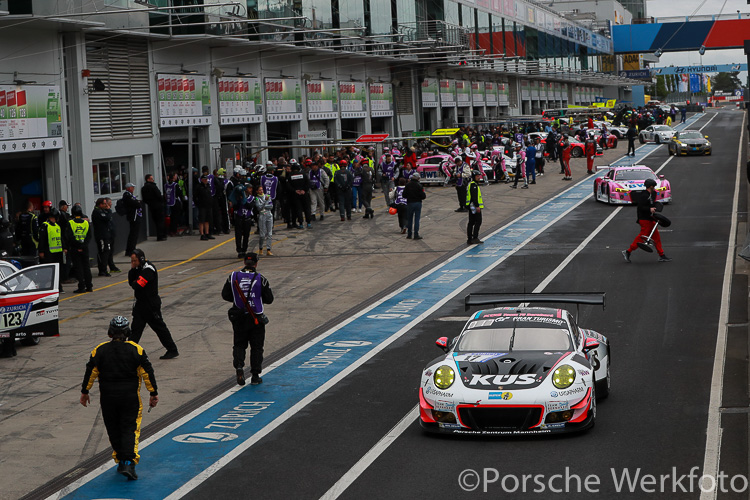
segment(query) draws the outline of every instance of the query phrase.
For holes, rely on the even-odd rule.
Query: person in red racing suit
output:
[[[655,201],[656,195],[655,191],[656,181],[652,179],[648,179],[643,183],[647,190],[641,193],[637,201],[637,221],[641,228],[640,232],[635,238],[627,250],[621,251],[626,262],[631,263],[630,257],[632,252],[639,248],[637,243],[644,243],[657,223],[653,216],[657,210],[657,206]],[[666,256],[662,247],[659,231],[657,227],[652,236],[653,242],[659,256],[659,262],[670,262],[672,259]]]

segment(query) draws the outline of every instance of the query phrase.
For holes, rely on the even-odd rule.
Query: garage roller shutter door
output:
[[[149,137],[153,135],[151,123],[150,82],[148,67],[148,47],[146,41],[124,37],[105,39],[86,37],[86,63],[91,72],[89,79],[90,87],[95,79],[100,79],[105,86],[105,91],[94,91],[89,94],[89,109],[92,140]]]

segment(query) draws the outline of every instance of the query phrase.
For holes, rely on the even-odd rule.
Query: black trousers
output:
[[[71,250],[68,256],[72,256],[72,259],[77,281],[78,279],[78,289],[93,289],[92,280],[92,275],[89,260],[89,252],[87,247],[80,252],[76,250]]]
[[[470,210],[467,228],[467,240],[478,239],[480,229],[482,222],[482,212],[473,213],[472,214]]]
[[[118,393],[106,396],[102,394],[100,401],[103,419],[113,451],[112,456],[116,462],[127,461],[132,461],[137,464],[140,457],[137,452],[142,414],[142,405],[139,394],[136,392],[132,394]]]
[[[140,218],[136,218],[136,221],[129,221],[129,232],[126,244],[125,252],[126,256],[130,256],[136,247],[140,226]]]
[[[233,365],[235,369],[239,369],[244,368],[247,348],[249,344],[250,350],[250,370],[252,374],[260,374],[262,370],[265,334],[265,325],[262,323],[255,325],[250,315],[244,315],[232,321],[233,331]]]
[[[465,208],[466,204],[467,186],[465,185],[461,185],[463,186],[456,186],[456,190],[459,206],[459,208]]]
[[[150,205],[149,210],[155,227],[157,239],[162,239],[166,238],[165,225],[165,211],[161,205]]]
[[[213,195],[212,200],[212,221],[210,221],[210,232],[215,233],[221,232],[222,228],[222,220],[220,202],[219,197]]]
[[[170,216],[170,220],[169,231],[170,235],[176,235],[178,228],[182,222],[182,205],[180,201],[176,201],[174,206],[169,207]]]
[[[219,208],[218,210],[220,222],[221,222],[217,229],[220,229],[223,233],[229,234],[229,219],[228,212],[226,196],[221,196],[217,197]]]
[[[135,343],[139,343],[146,325],[150,326],[153,331],[155,332],[161,343],[168,351],[174,352],[178,351],[177,347],[172,338],[171,334],[162,317],[160,307],[156,308],[149,306],[140,304],[137,301],[133,309],[133,317],[129,339]]]
[[[253,222],[253,218],[235,217],[235,234],[236,250],[238,254],[247,252],[250,234]]]
[[[107,240],[97,240],[97,265],[99,273],[103,274],[107,272],[107,268],[109,263],[112,258],[112,242]],[[109,269],[112,269],[111,265]]]
[[[627,154],[630,154],[632,150],[633,155],[634,153],[635,155],[635,139],[629,139],[628,142],[628,147]]]

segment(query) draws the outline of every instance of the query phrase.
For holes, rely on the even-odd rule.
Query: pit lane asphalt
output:
[[[478,496],[459,489],[458,474],[465,469],[497,468],[501,475],[560,474],[596,475],[602,481],[597,494],[505,493],[496,482],[487,488],[494,497],[513,498],[534,495],[538,498],[617,496],[611,468],[619,475],[626,469],[654,475],[671,474],[674,466],[678,476],[703,465],[708,403],[734,189],[741,114],[722,111],[704,130],[715,146],[712,157],[673,158],[661,172],[671,181],[676,200],[663,212],[675,222],[669,230],[662,230],[662,241],[672,263],[656,263],[656,254],[634,253],[632,265],[624,262],[620,253],[638,232],[633,207],[625,207],[550,284],[545,291],[607,291],[607,309],[582,307],[579,324],[607,335],[612,343],[612,394],[598,406],[597,426],[588,433],[555,437],[501,439],[437,437],[423,434],[416,421],[343,493],[342,498],[434,498]],[[437,336],[457,334],[463,324],[453,319],[466,316],[460,295],[247,451],[189,494],[188,498],[233,497],[240,492],[260,498],[319,498],[394,426],[416,403],[421,368],[442,353],[433,345]],[[468,289],[472,292],[515,292],[533,289],[615,209],[591,199]],[[744,464],[736,468],[747,476],[747,441],[726,450],[721,463]],[[643,162],[655,169],[668,159],[664,146]],[[670,481],[667,492],[656,497],[697,498],[699,493],[672,493]],[[631,498],[648,498],[648,494],[638,488]],[[691,128],[699,128],[712,114]]]

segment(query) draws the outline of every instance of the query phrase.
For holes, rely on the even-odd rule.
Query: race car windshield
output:
[[[460,352],[496,352],[525,350],[540,351],[555,350],[553,351],[569,350],[571,346],[567,330],[534,325],[529,327],[520,322],[515,329],[510,325],[506,328],[490,328],[467,331],[462,337],[456,350]]]
[[[687,132],[684,132],[679,135],[680,140],[681,139],[703,139],[703,137],[700,132],[696,131],[691,131]]]
[[[654,127],[654,130],[657,131],[672,131],[672,129],[670,127],[662,125],[663,126],[658,126]]]
[[[645,170],[620,170],[616,172],[614,180],[619,181],[643,181],[647,179],[652,179],[656,180],[656,176],[653,172]]]

